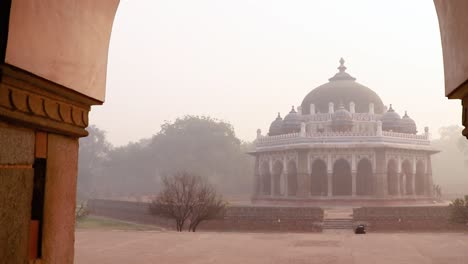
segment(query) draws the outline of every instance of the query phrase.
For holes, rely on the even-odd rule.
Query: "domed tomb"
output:
[[[335,106],[338,106],[340,102],[348,106],[351,102],[355,102],[355,113],[365,113],[369,112],[369,107],[370,103],[374,103],[374,112],[377,114],[383,114],[384,110],[384,106],[380,97],[371,89],[355,81],[356,79],[347,73],[343,58],[341,58],[340,61],[339,72],[329,79],[329,82],[322,85],[314,89],[306,95],[301,104],[303,110],[303,114],[310,114],[310,105],[314,103],[316,112],[324,113],[328,113],[328,103],[333,102]]]

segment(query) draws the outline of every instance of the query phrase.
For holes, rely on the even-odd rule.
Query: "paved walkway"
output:
[[[114,231],[80,230],[76,232],[76,264],[98,263],[103,264],[126,264],[181,263],[206,264],[210,263],[235,264],[281,264],[306,264],[322,263],[329,264],[341,263],[372,264],[447,264],[468,264],[468,233],[374,233],[363,235],[355,235],[350,231],[341,231],[312,234],[256,233],[220,233],[210,232],[190,233],[138,231]]]

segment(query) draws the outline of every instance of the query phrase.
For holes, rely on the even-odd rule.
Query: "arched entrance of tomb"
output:
[[[404,189],[406,195],[412,195],[413,193],[413,177],[411,167],[411,163],[407,160],[405,160],[402,164],[402,183],[404,180],[405,186],[405,191]]]
[[[396,195],[399,193],[398,190],[399,186],[398,185],[398,167],[397,162],[393,159],[392,159],[388,161],[387,170],[387,178],[388,194],[391,195]]]
[[[271,177],[270,173],[269,166],[268,162],[263,162],[261,166],[262,187],[262,193],[265,195],[270,195],[271,193]]]
[[[297,169],[296,162],[294,161],[289,161],[288,166],[287,164],[287,169],[288,193],[289,196],[296,196],[297,194],[298,183],[297,182]]]
[[[417,195],[424,195],[425,183],[425,166],[424,162],[420,161],[418,161],[416,166],[415,185],[415,191]]]
[[[327,196],[327,190],[328,192],[327,183],[327,166],[326,164],[323,160],[317,159],[313,162],[311,170],[312,171],[311,176],[311,195],[316,196]]]
[[[372,170],[372,166],[371,162],[367,159],[363,159],[361,160],[360,160],[357,167],[356,184],[356,194],[359,195],[373,195],[374,193],[374,182]]]
[[[352,193],[352,181],[351,168],[349,164],[346,160],[342,159],[340,159],[335,162],[333,169],[333,186],[332,184],[333,195],[351,195]]]
[[[276,161],[273,166],[272,178],[273,180],[273,195],[277,196],[281,195],[281,176],[283,172],[283,165],[281,161]]]

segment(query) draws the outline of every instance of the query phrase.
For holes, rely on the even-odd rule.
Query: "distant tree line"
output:
[[[236,137],[233,127],[229,123],[208,117],[200,116],[185,116],[172,122],[167,121],[161,126],[161,130],[151,137],[120,147],[114,147],[107,141],[105,132],[94,125],[88,128],[89,136],[80,140],[79,172],[78,183],[78,194],[80,199],[87,199],[91,197],[121,197],[150,195],[157,194],[164,184],[163,179],[168,176],[181,171],[187,171],[197,175],[202,175],[222,193],[226,195],[249,195],[251,192],[253,172],[253,158],[246,153],[252,147],[250,143],[243,142]]]
[[[436,139],[432,141],[433,146],[441,152],[432,156],[432,163],[434,183],[438,185],[439,191],[441,191],[444,197],[450,199],[466,194],[468,187],[468,140],[461,135],[462,127],[456,126],[451,126],[443,127],[439,129],[440,138]]]

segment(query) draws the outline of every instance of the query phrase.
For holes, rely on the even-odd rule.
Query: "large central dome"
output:
[[[304,99],[301,105],[302,107],[303,114],[310,114],[310,105],[314,103],[316,112],[324,113],[328,112],[329,103],[333,101],[335,109],[338,109],[339,105],[343,104],[348,107],[351,102],[355,102],[355,111],[358,113],[365,113],[369,112],[369,107],[370,103],[374,103],[374,112],[377,114],[383,114],[384,110],[384,106],[382,101],[376,93],[370,89],[356,82],[354,78],[346,72],[346,68],[344,65],[344,61],[341,57],[339,71],[336,75],[329,79],[329,82],[318,87],[311,91]]]

